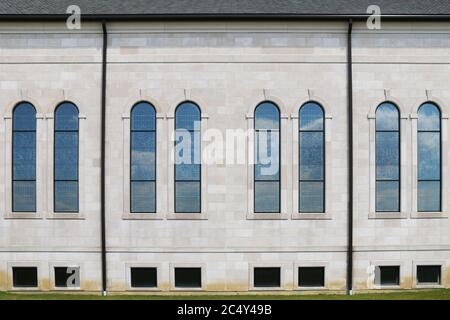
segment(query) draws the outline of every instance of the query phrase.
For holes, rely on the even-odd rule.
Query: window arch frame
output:
[[[297,128],[298,134],[298,197],[298,205],[297,212],[299,215],[306,214],[325,214],[327,210],[326,206],[327,200],[327,192],[326,188],[327,180],[327,175],[326,160],[327,156],[326,145],[326,116],[325,109],[322,104],[316,101],[312,100],[304,103],[298,109],[297,120],[298,118],[298,124]],[[301,132],[322,132],[322,180],[302,180],[301,175],[301,141],[300,136]],[[318,211],[303,211],[299,208],[301,208],[301,195],[300,197],[301,189],[301,181],[306,182],[322,182],[322,210]],[[322,123],[322,130],[301,130],[301,112],[303,108],[310,104],[312,104],[321,109],[322,115],[321,119]]]
[[[281,181],[282,183],[281,176],[282,172],[281,171],[281,149],[282,145],[281,134],[281,110],[277,103],[273,101],[269,100],[264,100],[257,104],[253,111],[253,130],[254,134],[253,159],[253,200],[253,213],[257,216],[259,215],[282,214]],[[271,104],[277,110],[278,118],[278,130],[277,128],[278,134],[278,180],[257,180],[256,177],[257,155],[258,132],[265,129],[256,129],[257,123],[257,112],[258,108],[265,104]],[[256,208],[256,183],[259,182],[278,182],[278,210],[270,211],[258,211]],[[270,132],[275,129],[266,129],[266,130]]]
[[[13,107],[11,117],[12,121],[11,132],[11,213],[13,214],[22,213],[27,214],[31,214],[35,215],[38,210],[37,187],[37,177],[38,173],[37,166],[37,148],[38,144],[37,133],[37,110],[34,104],[28,101],[20,101]],[[14,165],[15,145],[14,140],[16,132],[34,132],[34,179],[14,179]],[[14,203],[15,192],[14,191],[14,181],[34,181],[34,210],[16,210]],[[19,107],[24,105],[30,105],[33,109],[34,115],[33,119],[34,125],[34,130],[19,130],[15,129],[15,113]]]
[[[156,107],[151,102],[147,101],[137,101],[132,107],[130,111],[129,146],[130,146],[129,153],[129,164],[130,162],[129,171],[129,211],[131,215],[148,214],[156,214],[158,206],[157,195],[157,148],[157,112]],[[134,180],[132,174],[133,161],[132,160],[133,145],[132,142],[133,132],[154,132],[155,155],[154,172],[154,180],[145,180],[145,181],[154,183],[154,201],[155,205],[154,207],[154,211],[148,211],[142,212],[140,211],[136,212],[132,210],[133,205],[132,200],[132,181],[143,181],[141,180]],[[153,120],[154,124],[154,129],[148,130],[137,130],[133,129],[133,112],[138,105],[147,103],[147,107],[153,108],[154,116]]]
[[[202,148],[202,143],[201,139],[202,133],[202,124],[203,114],[199,104],[192,100],[185,100],[177,104],[174,110],[173,116],[174,122],[174,139],[173,143],[174,151],[174,160],[176,159],[176,150],[177,140],[176,136],[178,128],[177,125],[177,113],[183,105],[187,104],[191,104],[195,107],[198,112],[199,130],[193,129],[186,129],[190,132],[198,132],[199,136],[198,148],[199,148],[200,157],[198,165],[199,169],[199,175],[198,179],[186,180],[177,180],[177,165],[174,161],[173,169],[173,210],[173,214],[179,216],[186,215],[186,218],[188,218],[192,215],[197,216],[197,214],[200,219],[204,212],[203,196],[203,181]],[[199,192],[198,203],[198,210],[196,211],[177,210],[177,182],[195,182],[199,183],[198,192]],[[186,130],[184,127],[180,129]]]
[[[416,135],[417,139],[416,143],[417,157],[417,166],[416,181],[417,185],[416,192],[416,206],[418,215],[430,213],[433,214],[439,214],[443,213],[443,205],[444,207],[443,198],[443,157],[443,132],[442,134],[443,128],[442,120],[443,118],[443,113],[440,105],[432,101],[426,101],[419,105],[417,109],[417,126]],[[419,136],[420,133],[427,133],[425,132],[439,133],[439,180],[429,179],[420,179],[420,164],[419,147],[420,143]],[[419,185],[421,181],[439,181],[439,210],[419,210],[419,203],[420,199],[419,194]],[[431,105],[438,111],[438,116],[439,130],[421,130],[419,126],[420,126],[420,111],[422,107],[427,105]]]
[[[59,103],[54,110],[53,115],[54,122],[53,129],[53,212],[56,214],[78,214],[80,211],[80,111],[77,105],[70,101],[64,101]],[[77,132],[77,164],[76,162],[77,180],[72,180],[56,179],[56,157],[57,153],[56,142],[56,132]],[[56,194],[56,181],[77,181],[77,209],[69,211],[57,210],[56,207],[56,203],[57,199]],[[65,104],[69,104],[75,107],[76,112],[77,126],[77,130],[61,130],[57,129],[57,113],[59,108],[65,105]]]
[[[411,138],[410,134],[413,133],[410,126],[409,119],[415,120],[413,116],[408,114],[404,106],[399,99],[391,95],[389,90],[385,90],[384,96],[371,102],[369,107],[369,111],[367,115],[369,132],[368,139],[368,147],[367,154],[369,161],[369,176],[367,180],[368,186],[368,219],[406,219],[410,216],[411,204],[410,198],[413,193],[410,188],[404,186],[411,186],[408,177],[411,177],[412,168],[407,160],[409,149],[408,143]],[[401,157],[400,165],[401,179],[400,184],[405,187],[400,188],[401,195],[400,200],[400,212],[376,212],[376,184],[375,186],[376,176],[375,170],[376,164],[376,145],[375,147],[376,133],[375,112],[380,104],[390,102],[398,108],[400,116],[400,143]]]
[[[400,214],[402,211],[402,167],[401,163],[402,159],[402,149],[401,142],[402,144],[401,112],[398,104],[392,101],[388,100],[379,104],[376,108],[374,114],[375,122],[374,120],[375,130],[375,214],[387,214],[391,213]],[[378,179],[377,174],[378,170],[377,157],[377,152],[376,152],[378,144],[377,133],[381,132],[397,132],[398,148],[398,162],[397,166],[398,172],[398,179]],[[398,182],[398,208],[395,210],[378,210],[377,204],[378,194],[378,182],[394,182]],[[397,130],[379,130],[377,127],[378,118],[377,115],[381,107],[386,104],[394,107],[396,111],[397,117]]]

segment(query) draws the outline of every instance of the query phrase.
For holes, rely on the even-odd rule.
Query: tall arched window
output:
[[[441,211],[441,113],[439,108],[433,103],[425,103],[419,108],[418,115],[418,205],[418,212],[437,212]]]
[[[130,175],[131,179],[131,204],[130,213],[156,213],[156,110],[149,102],[139,102],[133,108],[131,112],[131,153],[130,157],[131,169]]]
[[[324,165],[325,161],[324,126],[324,115],[323,108],[318,104],[314,102],[309,102],[301,107],[299,113],[299,213],[323,213],[325,209],[325,170]]]
[[[12,208],[13,212],[36,212],[36,111],[33,105],[27,102],[22,102],[15,107],[13,113],[13,150],[12,181],[13,187],[12,198]]]
[[[263,102],[256,107],[254,116],[255,142],[254,189],[254,213],[280,213],[280,118],[280,112],[278,107],[271,102]]]
[[[78,162],[79,160],[79,112],[77,107],[72,103],[68,102],[64,102],[57,107],[55,111],[54,142],[54,212],[78,212],[79,208],[79,182]]]
[[[175,126],[176,130],[175,145],[175,213],[201,213],[201,119],[201,112],[198,106],[192,102],[184,102],[177,107],[175,114]]]
[[[400,120],[398,108],[389,101],[378,106],[376,113],[376,212],[400,212]]]

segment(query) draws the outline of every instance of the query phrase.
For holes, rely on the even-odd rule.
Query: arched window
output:
[[[256,107],[254,116],[255,142],[254,189],[254,213],[279,213],[280,211],[280,114],[279,108],[274,104],[270,102],[263,102]]]
[[[57,107],[55,111],[54,142],[54,212],[78,212],[79,174],[78,170],[79,152],[79,112],[77,107],[73,104],[69,102],[64,102]]]
[[[310,101],[301,107],[299,113],[299,213],[323,213],[325,209],[325,170],[324,165],[325,161],[324,126],[324,113],[322,107],[318,104]]]
[[[398,107],[391,103],[387,102],[378,106],[376,113],[376,212],[400,212],[400,120]]]
[[[201,112],[198,106],[192,102],[184,102],[177,107],[175,114],[175,174],[175,213],[201,213],[201,116]]]
[[[36,110],[33,105],[27,102],[22,102],[15,107],[13,113],[13,150],[12,181],[13,187],[12,198],[12,208],[13,212],[36,212]]]
[[[418,116],[418,205],[418,212],[437,212],[441,211],[441,115],[440,110],[434,103],[426,103],[419,107]]]
[[[133,108],[131,112],[131,153],[130,157],[131,169],[130,175],[131,179],[131,204],[130,213],[156,213],[156,110],[149,102],[139,102]]]

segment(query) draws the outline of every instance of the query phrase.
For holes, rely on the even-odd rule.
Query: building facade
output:
[[[385,21],[380,30],[368,30],[365,21],[353,21],[351,48],[352,87],[349,91],[349,27],[347,20],[285,21],[115,21],[107,22],[105,118],[102,117],[103,24],[93,21],[83,22],[81,30],[68,30],[64,21],[0,22],[0,247],[0,290],[169,291],[347,290],[349,254],[351,254],[353,290],[450,287],[450,241],[448,161],[448,118],[450,103],[450,23],[445,21]],[[245,132],[243,148],[230,148],[219,144],[211,162],[178,171],[172,155],[176,131],[189,121],[176,120],[182,105],[196,106],[195,116],[200,136],[197,147],[203,155],[211,151],[210,141],[220,135],[229,143],[229,133]],[[260,181],[251,159],[259,121],[257,109],[261,106],[276,106],[277,127],[271,128],[279,139],[279,169],[275,178]],[[105,250],[102,250],[102,158],[104,163]],[[244,153],[244,162],[233,161],[229,150]],[[309,118],[320,119],[318,127],[309,127]],[[139,168],[147,159],[154,168]],[[352,118],[349,114],[349,92],[352,97]],[[348,179],[351,166],[353,198]],[[133,151],[145,153],[141,158],[134,158]],[[151,119],[147,127],[137,119]],[[353,144],[349,146],[350,120]],[[349,230],[353,239],[349,252]]]

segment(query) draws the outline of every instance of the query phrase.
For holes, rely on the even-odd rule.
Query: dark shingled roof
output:
[[[254,16],[350,16],[361,16],[366,15],[366,11],[369,5],[380,5],[382,15],[398,15],[403,16],[408,15],[423,16],[450,15],[450,0],[220,0],[90,0],[0,0],[0,18],[17,16],[28,17],[66,15],[66,10],[69,5],[78,5],[85,17],[111,17],[128,16],[141,17],[200,16],[224,17],[239,16],[247,17]]]

